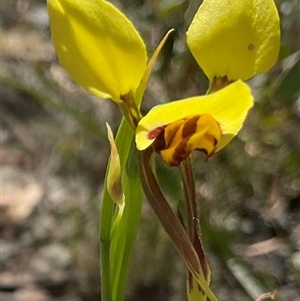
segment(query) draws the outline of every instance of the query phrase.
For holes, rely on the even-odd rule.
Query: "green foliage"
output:
[[[116,143],[119,153],[121,164],[121,169],[123,172],[122,186],[125,197],[125,209],[119,221],[115,219],[118,209],[112,201],[110,197],[105,184],[105,188],[102,203],[100,222],[100,243],[102,293],[103,300],[122,301],[124,298],[128,272],[132,251],[136,236],[138,224],[140,219],[141,207],[143,198],[143,194],[141,186],[136,163],[137,159],[137,152],[133,146],[133,132],[127,123],[123,120],[117,134]]]

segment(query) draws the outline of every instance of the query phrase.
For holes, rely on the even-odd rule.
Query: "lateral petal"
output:
[[[102,0],[48,0],[48,9],[50,18],[51,36],[60,62],[64,68],[77,83],[90,92],[101,98],[111,98],[115,101],[120,102],[120,95],[124,95],[131,91],[135,92],[142,78],[145,71],[147,60],[147,56],[145,46],[140,36],[130,21],[116,8],[111,4]]]

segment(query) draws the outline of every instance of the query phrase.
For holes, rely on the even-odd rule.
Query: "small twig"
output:
[[[259,296],[255,301],[262,301],[268,298],[273,299],[271,300],[275,300],[275,299],[277,296],[277,291],[275,291],[271,292],[265,293]]]

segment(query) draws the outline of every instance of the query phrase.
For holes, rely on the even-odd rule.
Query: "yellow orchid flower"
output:
[[[143,150],[149,147],[155,140],[154,149],[161,154],[163,158],[168,164],[173,166],[177,165],[184,159],[194,150],[203,150],[209,158],[216,151],[221,149],[238,133],[249,110],[253,104],[253,99],[249,86],[240,80],[217,92],[208,95],[189,98],[154,107],[139,123],[136,132],[136,145],[139,150]]]
[[[253,0],[249,0],[245,1],[237,0],[226,1],[222,0],[204,0],[193,20],[187,32],[187,43],[193,55],[204,72],[211,82],[216,77],[227,77],[229,81],[240,79],[246,80],[260,73],[268,71],[276,62],[279,50],[280,38],[279,16],[273,0],[265,0],[261,1]]]
[[[143,150],[154,142],[153,146],[156,152],[160,153],[166,163],[172,166],[177,166],[194,150],[199,150],[204,152],[208,158],[223,147],[238,133],[249,110],[253,104],[253,99],[250,88],[240,80],[245,80],[269,69],[273,66],[278,56],[280,37],[279,20],[277,11],[273,0],[257,1],[253,0],[243,1],[204,0],[187,32],[187,43],[192,53],[210,80],[210,88],[208,93],[216,92],[205,96],[200,96],[177,101],[154,108],[139,122],[136,133],[136,142],[138,150]]]

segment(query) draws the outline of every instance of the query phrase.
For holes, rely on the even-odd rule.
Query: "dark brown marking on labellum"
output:
[[[171,166],[178,166],[190,153],[191,152],[187,152],[186,149],[188,139],[185,139],[177,145],[175,149],[172,157],[172,161]]]
[[[183,139],[187,138],[194,134],[196,131],[197,127],[197,123],[200,117],[200,115],[197,115],[187,120],[184,125],[182,131],[182,135],[181,135]]]

